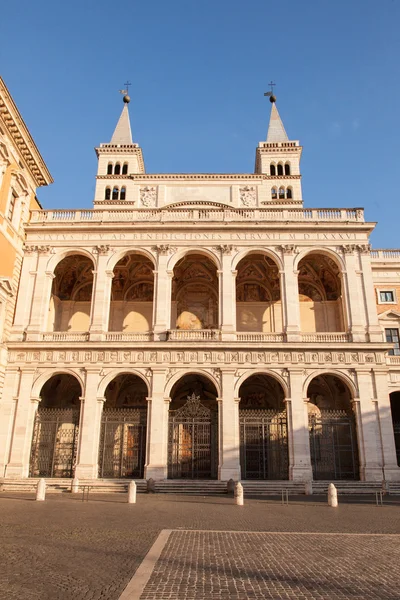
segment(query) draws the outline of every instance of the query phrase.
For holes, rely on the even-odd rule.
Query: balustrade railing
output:
[[[113,342],[128,341],[153,341],[153,332],[109,332],[104,335],[107,342],[108,341]]]
[[[69,342],[76,341],[80,342],[89,340],[89,332],[46,332],[42,334],[42,341],[59,342],[65,342],[63,341]]]
[[[221,334],[219,330],[202,330],[170,330],[168,333],[168,340],[173,341],[219,341],[221,338]]]
[[[284,342],[284,333],[275,333],[253,332],[238,332],[236,337],[237,341],[242,342]]]
[[[373,249],[370,254],[372,260],[387,261],[387,260],[396,261],[400,261],[400,249]]]
[[[391,355],[387,357],[387,364],[392,365],[400,365],[400,356],[393,356]]]
[[[343,332],[314,332],[310,333],[302,333],[301,336],[302,342],[346,342],[350,341],[350,334]]]
[[[215,209],[211,207],[206,209],[188,208],[167,208],[143,209],[124,209],[66,210],[32,210],[30,224],[40,223],[99,222],[137,222],[144,221],[159,222],[196,221],[219,222],[282,221],[319,221],[364,222],[364,213],[362,208],[342,209],[310,209],[294,208],[288,209],[266,208],[237,208]]]

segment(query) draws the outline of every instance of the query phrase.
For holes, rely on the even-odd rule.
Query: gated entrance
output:
[[[146,439],[147,408],[127,409],[105,409],[102,418],[99,452],[99,477],[104,478],[142,478],[144,470]]]
[[[68,409],[46,408],[39,407],[35,419],[33,439],[31,451],[30,472],[30,477],[45,477],[68,478],[73,477],[76,460],[79,422],[79,409]]]
[[[343,410],[321,410],[319,414],[309,414],[310,447],[311,459],[314,479],[325,480],[358,479],[359,475],[358,453],[357,448],[356,429],[354,416]]]
[[[168,478],[204,479],[217,477],[217,465],[218,461],[217,454],[218,424],[217,412],[210,409],[203,405],[199,397],[194,393],[187,397],[186,403],[178,410],[169,410],[168,448]]]
[[[395,446],[396,450],[397,463],[400,467],[400,391],[395,391],[390,394],[390,401],[392,421],[393,427]]]
[[[288,475],[287,419],[285,411],[281,412],[265,409],[241,409],[240,413],[240,449],[241,471],[242,479],[270,479],[274,480],[287,479]]]

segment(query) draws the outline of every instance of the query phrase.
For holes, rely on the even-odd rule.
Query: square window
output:
[[[385,333],[386,341],[390,343],[394,344],[394,348],[393,348],[389,350],[389,355],[400,355],[400,343],[399,330],[396,328],[385,328]]]
[[[379,291],[379,297],[380,303],[393,303],[395,302],[394,291],[392,290],[388,290],[384,291]]]

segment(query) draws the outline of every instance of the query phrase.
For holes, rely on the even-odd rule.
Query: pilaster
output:
[[[369,369],[357,369],[357,375],[359,394],[359,398],[354,399],[357,424],[357,434],[359,451],[360,473],[360,479],[363,481],[381,481],[383,477],[383,461],[379,428],[375,406],[373,399],[373,390],[372,371]]]
[[[103,410],[104,398],[98,398],[97,393],[100,376],[100,368],[87,369],[84,395],[81,399],[79,437],[77,463],[75,470],[75,476],[78,478],[97,478],[98,474],[98,457],[102,412]]]
[[[366,325],[363,313],[363,308],[361,303],[360,274],[359,266],[357,258],[354,252],[355,249],[353,245],[343,246],[346,269],[342,277],[342,282],[345,292],[347,303],[347,319],[353,342],[366,342]]]
[[[222,262],[222,270],[218,272],[220,284],[219,289],[219,296],[220,316],[219,323],[221,330],[222,341],[231,341],[236,339],[236,302],[235,285],[236,271],[232,271],[231,265],[232,261],[233,246],[227,245],[219,247],[221,252]]]
[[[167,266],[170,253],[174,250],[169,246],[156,246],[158,257],[157,269],[154,273],[155,280],[153,305],[154,315],[153,324],[154,340],[166,340],[166,331],[170,328],[171,312],[171,296],[173,272],[167,270]]]
[[[32,341],[36,341],[40,340],[40,335],[46,328],[46,321],[48,317],[48,310],[50,299],[52,283],[55,274],[46,270],[51,250],[50,246],[38,247],[38,257],[35,281],[34,286],[30,317],[30,321],[27,327],[28,339]]]
[[[234,398],[235,369],[221,369],[221,380],[222,396],[218,398],[219,414],[219,460],[218,477],[220,480],[227,481],[231,479],[239,481],[241,477],[240,458],[240,441],[239,418],[239,406],[240,398]]]
[[[8,462],[11,441],[17,403],[17,397],[20,374],[19,368],[7,368],[5,376],[2,397],[0,404],[0,478],[5,476],[5,469]]]
[[[281,246],[284,267],[280,274],[280,286],[281,290],[282,304],[284,311],[284,328],[287,342],[297,342],[301,341],[301,331],[300,314],[298,284],[298,271],[294,271],[294,260],[295,246],[289,245]]]
[[[146,479],[162,480],[167,478],[168,470],[167,466],[168,458],[168,414],[170,399],[166,397],[164,392],[167,368],[152,368],[152,391],[151,398],[148,398],[147,443],[146,455],[145,476]]]
[[[374,371],[376,395],[375,407],[379,428],[383,459],[384,477],[386,481],[400,481],[400,469],[397,463],[396,449],[394,435],[390,401],[390,395],[388,385],[388,376],[386,371],[375,370]]]
[[[362,275],[362,282],[365,302],[366,316],[369,340],[371,342],[382,342],[382,331],[378,319],[375,295],[375,290],[373,282],[372,274],[370,248],[369,244],[365,245],[359,245],[358,250],[360,254],[360,258]]]
[[[37,261],[37,246],[30,246],[25,248],[25,252],[22,264],[19,286],[18,295],[15,310],[14,322],[10,337],[10,341],[22,341],[24,334],[29,322],[29,317],[32,310],[32,299],[35,281],[37,273],[36,269]]]
[[[298,368],[296,369],[289,369],[290,385],[290,397],[285,399],[287,412],[289,453],[289,479],[295,481],[309,481],[313,478],[310,454],[309,432],[308,419],[308,399],[303,397],[303,387],[304,373],[303,369]]]
[[[96,269],[94,272],[93,291],[92,295],[91,314],[90,337],[90,341],[99,341],[103,339],[104,335],[108,328],[110,309],[111,287],[113,275],[113,271],[107,271],[106,267],[109,259],[110,247],[107,245],[103,246],[97,246],[93,248],[93,252],[98,255]]]

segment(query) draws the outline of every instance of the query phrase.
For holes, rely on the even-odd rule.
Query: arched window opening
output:
[[[280,189],[279,187],[279,199],[285,199],[285,190],[282,186]]]
[[[152,328],[154,277],[154,266],[149,259],[139,254],[132,253],[125,256],[114,266],[114,275],[112,283],[110,309],[109,330],[123,332],[149,332]]]
[[[41,400],[35,417],[30,464],[30,477],[73,478],[77,458],[78,436],[79,431],[81,386],[76,378],[69,374],[57,374],[50,378],[43,386],[40,395]]]
[[[111,196],[111,190],[108,186],[105,190],[105,200],[110,200]]]
[[[271,190],[271,197],[273,200],[277,199],[277,188],[273,187]]]
[[[116,175],[120,175],[121,171],[121,167],[120,163],[116,163],[114,169],[114,174]]]
[[[218,280],[216,267],[209,258],[196,254],[187,254],[175,265],[172,286],[171,321],[172,328],[184,330],[192,330],[217,329],[219,325],[218,320]]]
[[[280,162],[277,167],[277,172],[278,176],[283,176],[283,166]]]
[[[400,391],[395,391],[390,394],[391,417],[392,417],[393,428],[395,444],[396,451],[397,463],[400,467]]]
[[[311,252],[300,261],[298,280],[301,327],[301,332],[341,332],[345,330],[340,270],[336,262],[326,255]]]
[[[125,200],[126,198],[126,188],[124,187],[122,187],[120,193],[120,200]]]
[[[285,163],[284,170],[285,168],[285,175],[290,175],[291,173],[290,165],[289,163]]]
[[[278,265],[269,257],[261,254],[249,254],[238,263],[236,281],[236,311],[237,319],[236,328],[238,332],[279,332],[283,331],[282,320],[282,309],[280,293],[280,282]]]
[[[270,175],[272,176],[276,176],[276,168],[275,164],[271,164],[270,167]]]
[[[113,170],[113,165],[112,163],[108,163],[107,170],[107,174],[112,174]]]
[[[313,478],[317,480],[342,480],[346,479],[355,480],[359,479],[359,464],[355,414],[352,405],[352,398],[348,386],[336,376],[328,374],[324,374],[316,377],[312,380],[308,388],[307,395],[309,399],[308,410],[311,461],[313,472]]]
[[[131,374],[121,374],[111,381],[106,388],[105,395],[106,400],[102,416],[99,450],[99,478],[143,478],[146,450],[147,404],[148,388],[144,381],[138,376]]]
[[[216,479],[218,474],[218,412],[217,391],[214,385],[208,378],[195,374],[188,374],[178,381],[171,390],[171,401],[169,409],[168,432],[168,477],[174,479],[182,478],[187,479]]]
[[[89,328],[93,281],[93,271],[94,267],[93,263],[89,258],[79,255],[72,255],[63,259],[56,267],[54,273],[48,319],[48,331],[68,331],[87,332]]]
[[[114,187],[112,193],[112,200],[118,200],[119,198],[119,189],[118,187]]]
[[[270,480],[288,480],[288,444],[286,407],[284,401],[284,392],[281,385],[272,377],[264,374],[255,374],[244,381],[239,390],[240,459],[241,465],[241,475],[243,479]]]
[[[128,173],[128,163],[124,163],[122,169],[122,174],[125,175]]]
[[[292,199],[292,188],[288,187],[290,188],[287,188],[286,193],[286,198],[288,199]]]

